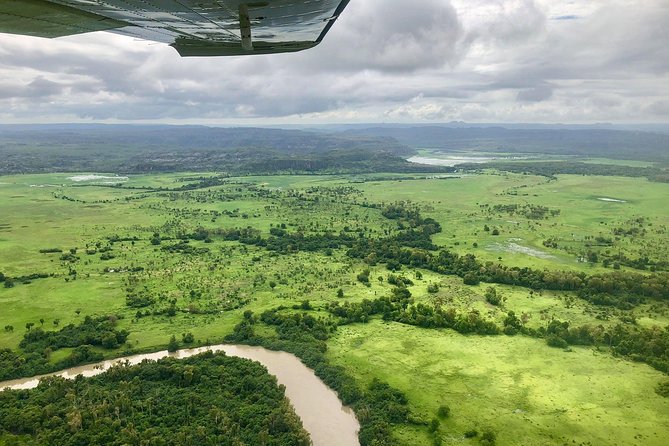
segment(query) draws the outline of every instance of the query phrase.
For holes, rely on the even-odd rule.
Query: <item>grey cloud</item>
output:
[[[539,86],[532,88],[519,91],[517,95],[517,100],[523,102],[539,102],[544,101],[551,98],[553,94],[553,88],[549,86],[545,85],[543,86]]]
[[[669,116],[669,100],[664,100],[660,101],[655,101],[648,107],[648,111],[654,115],[661,116]]]
[[[25,90],[31,96],[37,96],[41,97],[57,95],[63,91],[64,87],[59,83],[51,81],[40,76],[39,76],[28,84]]]
[[[15,82],[7,83],[0,85],[0,98],[13,98],[36,99],[41,100],[48,97],[58,95],[64,91],[66,87],[60,83],[51,81],[41,76],[38,76],[29,82],[24,84],[19,84]]]

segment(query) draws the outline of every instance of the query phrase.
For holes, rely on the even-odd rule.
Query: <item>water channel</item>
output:
[[[131,364],[138,364],[145,359],[156,360],[166,357],[185,358],[210,350],[216,352],[223,351],[228,355],[258,361],[266,367],[270,374],[274,375],[279,383],[285,386],[286,394],[305,428],[309,433],[315,446],[359,446],[357,435],[360,426],[352,410],[342,404],[333,390],[329,388],[307,367],[295,356],[289,353],[272,351],[259,347],[239,345],[215,345],[213,346],[180,350],[173,353],[162,351],[119,358],[98,363],[75,367],[51,374],[71,379],[80,374],[87,377],[102,373],[118,362],[127,361]],[[15,389],[29,389],[37,386],[42,376],[0,382],[0,389],[10,388]]]

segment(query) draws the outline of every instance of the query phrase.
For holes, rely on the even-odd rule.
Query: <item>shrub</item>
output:
[[[441,418],[448,418],[450,415],[450,407],[447,405],[441,405],[438,409],[438,416]]]
[[[550,335],[546,338],[546,342],[548,346],[559,348],[566,348],[568,345],[567,341],[560,337],[556,335]]]

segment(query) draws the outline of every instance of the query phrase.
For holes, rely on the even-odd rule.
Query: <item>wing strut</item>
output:
[[[253,45],[251,31],[251,25],[248,7],[248,5],[242,2],[239,6],[239,16],[242,48],[247,51],[253,51]]]

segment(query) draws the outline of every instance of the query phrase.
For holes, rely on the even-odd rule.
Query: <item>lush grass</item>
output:
[[[461,444],[466,430],[493,429],[501,445],[541,445],[583,443],[598,445],[664,445],[669,435],[669,422],[666,417],[669,402],[652,391],[665,377],[647,366],[628,362],[588,349],[576,348],[568,352],[548,347],[543,341],[521,337],[493,337],[463,336],[450,331],[427,330],[398,324],[375,321],[368,324],[341,327],[330,345],[330,358],[337,364],[344,365],[349,372],[364,382],[377,376],[407,393],[413,411],[428,420],[435,416],[440,405],[450,405],[452,415],[441,422],[440,435],[447,444]],[[404,444],[431,444],[425,428],[401,428],[396,433]],[[464,444],[476,444],[475,440]]]
[[[388,275],[381,264],[372,268],[372,287],[364,287],[354,278],[364,267],[336,250],[330,258],[317,252],[275,257],[259,248],[214,240],[213,244],[192,243],[210,249],[212,254],[199,259],[165,252],[147,242],[155,231],[164,235],[201,226],[211,229],[250,226],[267,233],[272,225],[286,224],[289,231],[364,229],[372,238],[394,230],[396,223],[382,217],[379,210],[359,205],[406,200],[418,204],[423,214],[439,220],[444,232],[433,237],[435,242],[463,254],[471,252],[481,258],[510,265],[581,270],[587,273],[607,271],[600,266],[575,261],[589,236],[610,236],[612,227],[623,226],[633,217],[642,216],[649,222],[645,236],[617,239],[614,248],[632,257],[642,251],[655,259],[668,255],[665,228],[669,221],[669,210],[658,205],[669,192],[669,185],[628,178],[563,176],[556,181],[525,175],[479,175],[453,179],[421,179],[387,180],[391,175],[325,176],[283,176],[231,178],[230,184],[181,193],[154,193],[73,183],[67,174],[5,176],[0,183],[0,271],[15,277],[36,272],[54,273],[55,277],[0,291],[0,297],[6,309],[0,317],[0,326],[14,325],[14,333],[0,332],[1,345],[16,346],[26,323],[46,319],[45,326],[60,318],[61,325],[77,321],[76,308],[87,314],[121,313],[126,318],[121,322],[134,333],[130,339],[141,347],[161,346],[175,329],[191,328],[201,340],[225,336],[246,306],[206,316],[183,315],[186,322],[178,326],[167,316],[132,322],[136,309],[125,308],[125,294],[145,288],[168,299],[176,299],[179,307],[205,306],[234,297],[257,312],[281,304],[292,305],[308,298],[317,305],[331,301],[341,287],[347,300],[377,297],[388,291],[388,285],[375,279]],[[592,317],[602,311],[566,294],[548,293],[530,295],[526,290],[500,287],[507,300],[502,309],[489,306],[482,297],[484,287],[464,287],[459,279],[426,273],[411,289],[416,297],[430,302],[437,297],[466,308],[475,308],[499,320],[506,310],[530,314],[529,325],[538,326],[551,316],[576,323],[607,323]],[[486,211],[481,204],[538,204],[561,210],[559,215],[543,220],[529,220],[521,216]],[[192,174],[131,176],[126,186],[179,188]],[[111,246],[115,259],[102,261],[99,253],[85,254],[86,247],[105,246],[112,235],[139,237],[137,243],[119,242]],[[663,308],[649,305],[634,310],[638,321],[645,326],[668,321]],[[80,260],[73,265],[60,260],[60,254],[41,254],[40,248],[76,249]],[[554,256],[544,259],[509,249],[522,246]],[[425,289],[429,281],[444,285],[437,296],[428,296]],[[559,239],[559,249],[543,247],[542,241],[549,238]],[[204,298],[193,300],[188,293],[193,287],[205,293]],[[122,271],[135,265],[146,269],[133,275]],[[483,230],[484,225],[501,230],[497,236]],[[71,267],[77,271],[76,280],[67,281]],[[621,199],[626,203],[600,201],[601,197]],[[608,319],[617,320],[618,315],[609,311]],[[104,273],[105,268],[115,269],[116,273]],[[223,213],[211,219],[211,212]]]

